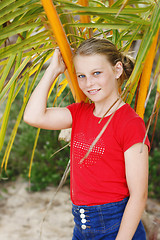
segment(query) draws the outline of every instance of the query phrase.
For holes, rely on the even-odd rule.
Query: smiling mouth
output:
[[[88,92],[89,94],[94,95],[102,89],[92,89],[94,90],[89,90]]]

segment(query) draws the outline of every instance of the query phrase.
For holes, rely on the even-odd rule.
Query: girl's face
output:
[[[118,96],[118,84],[117,80],[120,76],[121,75],[123,70],[121,62],[116,62],[118,63],[114,66],[111,65],[104,55],[96,54],[95,55],[91,55],[87,56],[83,55],[78,55],[74,58],[74,62],[78,81],[79,86],[86,96],[90,99],[96,104],[96,103],[100,103],[104,104],[107,100],[114,101]]]

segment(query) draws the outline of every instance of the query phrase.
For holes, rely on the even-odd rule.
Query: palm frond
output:
[[[86,38],[91,29],[94,36],[102,36],[112,41],[122,51],[128,51],[135,40],[141,40],[141,44],[136,59],[135,67],[133,72],[125,87],[124,94],[127,102],[131,103],[136,91],[140,76],[143,70],[143,65],[154,38],[160,26],[160,0],[128,0],[130,1],[118,0],[110,3],[98,0],[91,0],[86,4],[82,4],[69,0],[60,0],[54,1],[54,6],[51,0],[43,0],[42,3],[38,0],[2,0],[0,3],[0,72],[1,79],[0,84],[0,104],[7,102],[0,131],[0,148],[2,148],[9,118],[9,111],[15,99],[24,86],[24,92],[23,103],[9,141],[6,150],[2,163],[2,167],[6,167],[19,124],[20,124],[26,104],[33,89],[39,73],[44,63],[50,58],[54,51],[55,46],[59,46],[68,69],[68,74],[66,71],[66,77],[76,102],[86,98],[79,89],[73,68],[71,46],[75,48]],[[66,81],[55,97],[55,102],[66,85]],[[155,109],[158,111],[160,104],[160,99],[158,98]],[[90,20],[84,22],[79,19],[85,16]],[[9,79],[9,74],[15,66],[14,74]],[[34,77],[30,85],[28,82],[32,74]],[[158,77],[158,83],[157,92],[159,93],[160,81]],[[46,2],[51,4],[46,7]],[[51,9],[54,10],[54,18]]]

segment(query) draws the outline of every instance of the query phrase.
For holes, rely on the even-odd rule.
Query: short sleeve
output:
[[[72,104],[67,106],[67,108],[71,113],[73,121],[76,117],[76,113],[77,115],[78,110],[80,107],[81,103],[74,103]]]
[[[144,139],[146,132],[146,130],[144,122],[140,117],[137,117],[131,120],[126,124],[124,128],[125,128],[123,132],[124,132],[123,137],[123,150],[124,152],[132,146],[137,143],[142,143]],[[145,143],[148,147],[150,151],[150,143],[148,137],[148,135],[145,140]]]

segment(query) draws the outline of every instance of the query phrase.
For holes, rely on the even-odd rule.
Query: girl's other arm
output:
[[[55,51],[50,64],[41,80],[33,92],[26,107],[24,114],[24,121],[30,125],[34,126],[35,127],[53,130],[63,129],[66,128],[70,128],[72,124],[72,117],[70,111],[66,108],[47,108],[47,101],[48,95],[50,88],[55,80],[58,76],[60,74],[64,72],[66,68],[65,64],[64,63],[60,52],[59,49],[55,49]]]
[[[127,182],[130,194],[130,196],[124,212],[119,231],[116,240],[130,240],[132,239],[135,232],[140,221],[142,214],[144,210],[148,194],[148,148],[145,144],[143,147],[142,153],[141,151],[142,143],[137,143],[131,147],[125,152],[125,156],[126,174]]]

